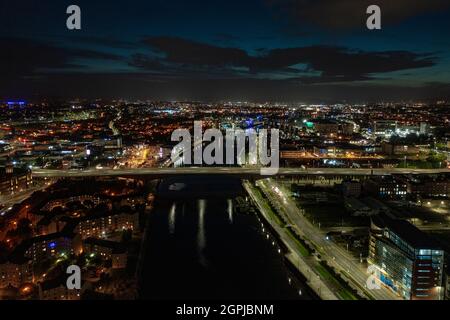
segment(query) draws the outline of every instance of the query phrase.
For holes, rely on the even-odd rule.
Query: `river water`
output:
[[[301,277],[286,264],[273,237],[268,238],[262,231],[261,224],[255,214],[239,213],[233,208],[235,196],[244,195],[239,180],[220,177],[197,178],[173,178],[162,181],[158,189],[154,208],[150,217],[140,282],[140,296],[144,299],[281,299],[285,300],[300,299],[313,299],[314,295],[305,284]]]

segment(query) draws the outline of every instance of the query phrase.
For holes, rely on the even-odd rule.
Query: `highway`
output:
[[[255,192],[255,188],[249,181],[244,181],[243,185],[248,194],[253,200],[255,204],[268,223],[269,223],[289,250],[289,252],[286,257],[292,261],[297,268],[307,279],[308,285],[319,295],[322,300],[338,300],[339,296],[333,291],[333,287],[315,271],[315,267],[318,263],[315,258],[307,257],[303,257],[298,250],[296,245],[292,238],[288,236],[285,229],[270,218],[270,215],[262,204]]]
[[[209,167],[182,167],[174,168],[162,167],[141,168],[97,169],[93,168],[84,170],[50,169],[33,169],[32,174],[36,177],[80,177],[103,176],[131,176],[136,175],[140,176],[145,175],[165,176],[178,175],[219,174],[243,176],[262,176],[258,167]],[[375,169],[336,168],[335,168],[280,168],[277,175],[289,176],[290,175],[317,175],[321,176],[332,175],[357,176],[378,175],[401,174],[425,174],[450,173],[450,169],[409,169],[397,168]]]
[[[367,280],[369,275],[364,266],[360,261],[335,243],[327,239],[325,233],[314,226],[303,215],[286,190],[272,179],[258,181],[258,184],[263,190],[273,204],[278,208],[282,208],[283,211],[300,233],[320,251],[322,257],[326,258],[327,262],[349,278],[362,290],[368,292],[371,296],[377,300],[396,300],[400,298],[388,289],[382,286],[378,289],[374,290],[368,290],[366,286]]]
[[[47,181],[45,182],[37,183],[31,187],[23,191],[16,193],[12,195],[6,195],[0,196],[0,204],[4,205],[4,208],[0,212],[1,216],[5,215],[13,205],[20,203],[29,197],[35,192],[44,190],[54,183],[51,181]],[[28,208],[22,207],[23,208],[19,211],[19,215],[15,219],[21,218],[25,218]],[[0,240],[4,239],[10,227],[6,227],[0,230]]]
[[[415,227],[422,231],[450,231],[450,225],[446,224],[434,223],[430,223],[432,224],[421,225],[417,225],[416,223]],[[351,232],[361,230],[366,230],[369,228],[367,227],[327,227],[329,228],[324,228],[323,227],[324,231],[331,232]]]
[[[32,186],[20,192],[16,192],[15,194],[11,194],[5,195],[0,196],[0,203],[6,207],[4,208],[12,207],[14,204],[19,203],[31,196],[35,191],[45,190],[48,187],[53,183],[52,181],[48,181],[46,182],[36,183]]]

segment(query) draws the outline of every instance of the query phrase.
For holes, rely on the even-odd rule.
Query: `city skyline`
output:
[[[237,299],[314,300],[440,300],[450,298],[448,261],[450,226],[450,111],[447,104],[377,104],[371,105],[335,104],[326,105],[234,103],[78,101],[48,104],[11,101],[0,105],[0,299],[43,300],[139,299],[152,300],[231,298]]]
[[[266,316],[284,318],[288,310],[301,313],[306,305],[319,314],[323,308],[316,301],[344,300],[372,304],[372,300],[450,300],[450,43],[450,4],[449,0],[270,0],[220,1],[216,0],[44,1],[0,2],[0,284],[0,300],[89,300],[142,301],[147,313],[159,310],[179,317]],[[138,301],[120,309],[132,313]]]
[[[449,30],[450,5],[444,1],[396,1],[395,6],[386,1],[378,1],[382,15],[382,30],[367,30],[366,25],[368,1],[335,2],[331,1],[255,1],[242,2],[199,1],[189,4],[182,1],[135,1],[123,3],[77,1],[81,9],[82,25],[81,30],[67,30],[66,25],[68,0],[55,4],[41,3],[9,4],[1,9],[1,41],[6,49],[0,53],[2,74],[0,96],[4,99],[36,99],[44,97],[73,98],[108,98],[215,101],[220,100],[250,101],[311,102],[319,103],[342,102],[372,102],[402,100],[440,100],[449,98],[450,78],[450,58],[447,34],[442,30]]]

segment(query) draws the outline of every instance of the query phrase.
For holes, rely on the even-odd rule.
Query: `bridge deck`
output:
[[[157,168],[113,169],[68,170],[36,169],[32,171],[33,177],[80,177],[103,176],[119,176],[148,175],[161,176],[184,175],[225,175],[248,176],[262,176],[259,168],[225,167],[181,167],[177,168]],[[335,175],[356,176],[380,175],[401,174],[427,174],[450,173],[450,169],[402,169],[398,168],[380,169],[361,169],[339,168],[279,168],[277,175],[289,176],[302,175],[308,175],[331,176]]]

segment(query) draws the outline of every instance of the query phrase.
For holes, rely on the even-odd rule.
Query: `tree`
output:
[[[18,222],[16,230],[18,235],[21,236],[28,236],[32,235],[31,221],[29,219],[23,218],[18,221]]]
[[[101,203],[97,205],[93,210],[96,214],[100,215],[109,212],[109,208],[107,204],[105,203]]]
[[[447,158],[447,156],[445,154],[437,153],[433,151],[432,151],[428,154],[427,161],[432,163],[437,164],[446,160]]]
[[[6,258],[7,254],[9,251],[9,249],[7,243],[0,241],[0,259],[2,259]]]
[[[122,234],[121,241],[126,244],[127,243],[130,241],[131,241],[132,237],[132,231],[130,230],[123,230]]]
[[[39,167],[43,167],[45,165],[45,161],[44,157],[39,157],[35,160],[34,165],[34,166]]]

